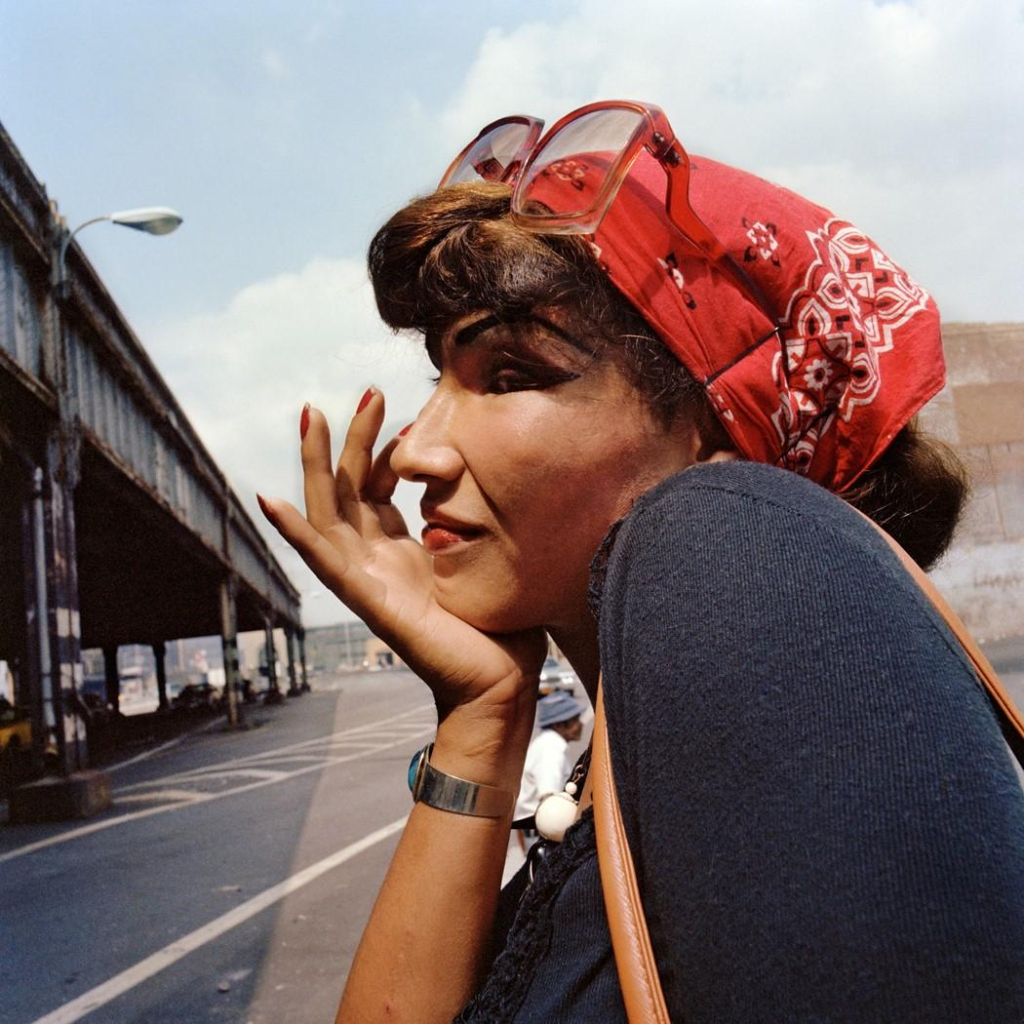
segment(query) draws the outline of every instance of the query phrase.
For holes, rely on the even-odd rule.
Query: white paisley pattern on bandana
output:
[[[781,403],[772,418],[783,452],[779,463],[798,472],[806,472],[820,440],[838,415],[848,423],[857,408],[872,403],[881,385],[880,355],[893,347],[893,333],[927,305],[928,294],[850,223],[833,218],[818,230],[805,232],[815,254],[802,285],[789,298],[784,321],[785,366],[780,352],[774,359],[773,372]]]

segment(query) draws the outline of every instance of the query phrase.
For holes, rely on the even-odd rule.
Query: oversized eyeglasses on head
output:
[[[777,318],[759,288],[695,212],[689,201],[689,157],[674,133],[664,112],[655,105],[629,101],[604,101],[579,108],[559,120],[545,135],[543,120],[522,114],[503,118],[486,125],[452,162],[438,187],[479,179],[512,185],[511,212],[513,221],[523,228],[541,233],[593,234],[611,206],[635,159],[645,148],[664,168],[668,176],[665,200],[667,217],[688,243],[763,310],[774,324]]]

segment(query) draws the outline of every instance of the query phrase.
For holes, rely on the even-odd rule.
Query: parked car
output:
[[[571,668],[563,667],[554,657],[548,656],[541,669],[539,684],[539,696],[546,696],[551,693],[560,691],[574,696],[576,686],[579,682],[577,675]]]
[[[205,682],[200,683],[190,683],[183,686],[172,701],[172,707],[187,711],[208,710],[212,711],[220,709],[222,697],[221,692],[217,687]]]
[[[32,729],[28,709],[12,705],[5,698],[0,698],[0,796],[5,796],[14,785],[27,779],[31,760]]]

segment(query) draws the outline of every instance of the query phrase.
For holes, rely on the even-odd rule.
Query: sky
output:
[[[1024,4],[1002,0],[904,3],[857,0],[674,0],[547,0],[543,3],[255,0],[0,0],[0,120],[71,226],[98,214],[145,205],[172,205],[186,219],[177,233],[158,239],[101,223],[78,239],[210,451],[302,594],[307,627],[351,617],[261,519],[254,491],[301,502],[296,425],[305,400],[323,409],[339,436],[367,385],[381,386],[388,404],[385,437],[411,420],[429,393],[428,368],[414,340],[389,334],[377,319],[365,272],[365,250],[375,229],[411,196],[431,190],[451,159],[483,124],[507,113],[531,113],[551,122],[581,104],[604,98],[642,99],[662,105],[687,150],[748,169],[806,195],[863,229],[933,294],[948,321],[1023,321],[1024,290],[1018,282],[1024,223]],[[416,524],[417,489],[402,484],[398,502]]]

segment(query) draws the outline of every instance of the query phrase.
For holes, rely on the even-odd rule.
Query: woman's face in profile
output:
[[[619,371],[614,352],[598,355],[598,346],[577,330],[569,334],[550,320],[531,318],[510,324],[484,313],[464,317],[438,337],[428,338],[427,347],[439,375],[434,393],[392,455],[391,465],[401,478],[426,485],[421,507],[426,526],[422,541],[433,557],[437,596],[446,609],[487,632],[510,632],[541,625],[555,627],[585,614],[589,564],[610,525],[627,512],[640,494],[693,460],[689,443],[657,424],[640,396]]]

